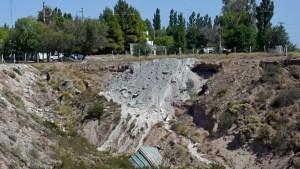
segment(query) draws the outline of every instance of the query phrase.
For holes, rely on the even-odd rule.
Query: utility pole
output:
[[[278,22],[278,23],[281,27],[284,23],[285,22]]]
[[[81,11],[77,11],[77,12],[81,12],[81,17],[83,21],[83,8],[81,8]]]
[[[43,2],[43,21],[45,25],[45,2]]]

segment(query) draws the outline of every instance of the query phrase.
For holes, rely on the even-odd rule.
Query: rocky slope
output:
[[[153,146],[158,148],[163,157],[163,166],[174,168],[221,168],[222,165],[228,168],[299,168],[299,150],[300,84],[299,79],[300,75],[299,58],[291,59],[277,57],[261,58],[252,57],[215,59],[161,59],[130,63],[122,61],[107,62],[59,63],[24,65],[0,65],[0,116],[0,168],[126,168],[132,168],[127,160],[128,156],[142,145]]]

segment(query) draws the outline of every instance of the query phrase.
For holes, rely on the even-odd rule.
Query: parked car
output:
[[[80,54],[70,54],[72,55],[68,56],[74,60],[84,60],[85,58],[85,56]]]
[[[52,61],[56,60],[60,60],[65,56],[62,54],[58,54],[50,56],[50,60]]]

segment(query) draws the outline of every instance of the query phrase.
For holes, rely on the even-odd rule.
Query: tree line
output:
[[[119,0],[113,9],[105,8],[98,18],[94,19],[87,18],[75,17],[68,13],[64,13],[58,8],[53,9],[46,7],[39,12],[37,17],[27,17],[18,19],[13,27],[4,26],[0,28],[0,53],[5,54],[19,54],[43,52],[44,53],[57,52],[69,54],[75,52],[85,54],[90,54],[117,53],[123,53],[128,52],[131,43],[137,43],[141,49],[146,47],[145,38],[153,40],[156,45],[165,47],[165,52],[174,53],[184,52],[188,49],[199,49],[209,46],[223,46],[229,49],[235,48],[238,52],[248,52],[250,45],[252,50],[263,51],[279,45],[283,46],[288,45],[290,49],[296,48],[289,40],[288,34],[283,25],[272,26],[271,21],[274,14],[274,2],[271,0],[263,0],[258,6],[255,0],[223,0],[223,5],[221,13],[212,20],[210,16],[194,12],[186,20],[183,13],[179,13],[173,9],[170,12],[168,26],[165,27],[161,25],[160,11],[157,7],[151,22],[149,19],[143,20],[138,10],[131,6],[123,0]],[[143,32],[148,31],[148,35]]]

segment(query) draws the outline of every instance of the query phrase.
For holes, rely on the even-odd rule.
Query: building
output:
[[[162,157],[157,148],[153,147],[146,146],[142,146],[129,158],[129,162],[136,168],[159,168],[162,162]]]

